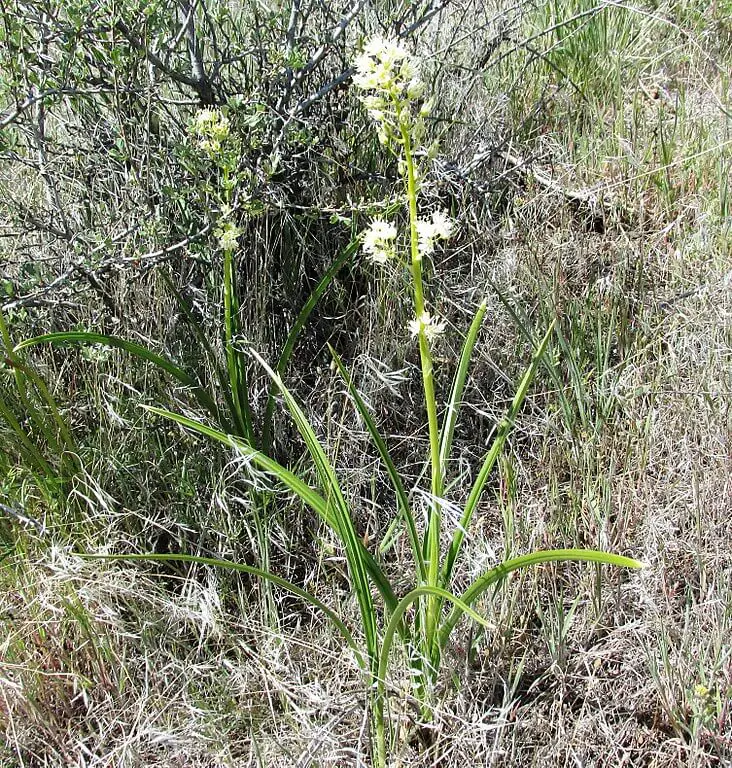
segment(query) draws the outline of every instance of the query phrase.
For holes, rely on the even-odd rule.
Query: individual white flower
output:
[[[422,219],[418,219],[416,223],[416,228],[418,236],[418,251],[420,258],[431,255],[434,249],[434,228],[431,221]]]
[[[376,36],[367,43],[364,48],[364,53],[370,56],[390,69],[397,63],[409,59],[409,54],[407,50],[399,45],[398,41],[393,38],[385,38],[380,36]]]
[[[216,230],[215,232],[220,248],[225,251],[230,251],[235,250],[238,246],[238,238],[243,234],[243,230],[230,221],[224,221]]]
[[[384,121],[377,123],[377,133],[380,144],[384,146],[388,146],[392,139],[396,137],[395,129],[385,120]]]
[[[221,152],[221,142],[215,139],[202,139],[199,143],[200,148],[209,155],[213,157],[217,155]]]
[[[410,80],[407,85],[406,92],[407,96],[410,101],[415,101],[421,98],[425,90],[425,83],[420,79],[415,77]]]
[[[363,242],[363,249],[375,263],[384,264],[395,255],[395,247],[394,242],[397,235],[397,230],[394,224],[380,219],[374,219],[367,230],[365,230],[362,236]]]
[[[428,340],[432,341],[445,332],[446,323],[438,321],[430,315],[425,309],[419,317],[414,319],[409,322],[408,326],[412,336],[417,336],[422,332]]]
[[[379,123],[384,121],[386,117],[386,110],[389,108],[384,99],[381,95],[370,95],[363,98],[363,103],[367,110],[369,115],[375,122]]]
[[[374,60],[368,53],[363,53],[356,58],[355,63],[356,72],[353,78],[353,82],[356,87],[366,90],[377,90],[380,84],[376,69],[376,65]]]
[[[387,92],[393,89],[401,78],[401,71],[404,67],[404,63],[410,61],[409,53],[394,40],[379,37],[375,37],[365,45],[363,53],[357,57],[355,63],[356,73],[353,79],[354,84],[361,89]],[[406,68],[411,72],[409,63]]]
[[[430,116],[435,105],[436,99],[433,97],[426,101],[421,105],[419,115],[422,117],[426,117]]]
[[[421,82],[419,78],[417,65],[413,57],[404,51],[405,55],[400,64],[398,76],[401,81],[408,84],[412,82],[416,83]]]

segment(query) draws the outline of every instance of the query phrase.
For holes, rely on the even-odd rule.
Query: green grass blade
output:
[[[144,405],[146,410],[173,421],[190,430],[235,449],[248,458],[260,469],[272,475],[291,491],[307,506],[311,509],[331,528],[335,530],[339,522],[334,515],[332,506],[314,489],[286,468],[260,451],[254,448],[242,439],[206,425],[198,421],[164,409]],[[388,605],[395,606],[396,600],[391,586],[373,557],[359,538],[361,554],[370,575]]]
[[[340,374],[346,384],[364,423],[386,469],[397,497],[398,515],[404,519],[418,571],[420,581],[426,580],[426,570],[421,545],[407,494],[405,490],[400,476],[394,464],[387,447],[364,401],[354,384],[345,366],[333,348],[329,344],[329,349]]]
[[[30,423],[34,425],[36,431],[42,435],[49,447],[50,451],[60,456],[63,450],[55,432],[50,426],[47,420],[32,401],[28,388],[27,368],[21,364],[17,358],[8,361],[13,369],[13,375],[20,404]]]
[[[40,375],[19,359],[13,351],[10,362],[14,369],[30,381],[41,399],[46,405],[67,452],[78,457],[78,450],[67,423],[61,415],[57,404]],[[51,435],[50,445],[54,446],[58,451],[63,449],[50,428],[47,419],[33,407],[33,420],[40,423],[41,429],[45,435]],[[27,393],[23,399],[25,405],[27,399]]]
[[[28,379],[32,379],[31,372],[20,359],[15,349],[3,314],[0,311],[0,334],[6,355],[6,363],[12,370],[17,394],[25,414],[38,432],[42,434],[51,451],[60,455],[63,449],[55,431],[49,423],[45,415],[39,411],[29,394]],[[50,399],[50,393],[43,387],[37,390],[42,398],[44,391]],[[52,407],[52,414],[55,409],[55,416],[59,415],[54,403],[51,399]]]
[[[440,461],[443,478],[446,474],[446,467],[451,451],[454,433],[462,402],[464,388],[476,341],[487,307],[485,299],[480,305],[474,317],[464,342],[458,367],[456,371],[440,436]]]
[[[466,532],[494,465],[501,453],[514,424],[516,416],[522,406],[555,327],[554,320],[539,345],[530,364],[521,381],[508,410],[497,429],[496,435],[483,463],[467,501],[460,521],[456,529],[443,567],[441,584],[449,584],[455,562],[458,556]]]
[[[158,407],[144,406],[145,410],[173,421],[190,430],[235,449],[251,460],[260,469],[272,475],[322,518],[329,526],[334,524],[334,520],[330,515],[328,506],[324,498],[320,494],[291,472],[277,462],[251,446],[243,439],[206,425],[198,421]]]
[[[65,419],[61,416],[58,406],[41,376],[21,360],[14,347],[3,313],[0,310],[0,334],[6,350],[6,362],[13,370],[17,391],[24,408],[31,420],[44,436],[51,449],[62,456],[62,463],[69,461],[78,470],[78,450]],[[30,381],[38,396],[50,412],[52,422],[47,418],[47,414],[38,410],[29,398],[26,380]]]
[[[540,551],[513,558],[495,567],[474,581],[459,598],[465,605],[472,605],[479,596],[514,570],[550,562],[566,561],[589,562],[636,569],[645,567],[643,563],[635,559],[597,550],[569,549]],[[443,648],[446,644],[457,623],[464,612],[457,605],[444,621],[440,633],[440,641]]]
[[[379,659],[378,678],[379,685],[385,686],[389,655],[397,631],[409,606],[417,601],[423,596],[433,596],[454,604],[456,610],[460,611],[460,615],[466,614],[488,629],[496,629],[493,625],[477,613],[463,597],[458,597],[443,588],[423,585],[413,589],[400,600],[391,616],[385,632]]]
[[[30,439],[27,434],[18,421],[12,410],[2,397],[0,397],[0,416],[7,424],[15,435],[17,442],[17,449],[35,469],[35,470],[48,477],[55,477],[56,473],[39,450]]]
[[[353,240],[333,262],[314,289],[298,315],[289,332],[275,368],[278,375],[282,376],[285,372],[300,334],[306,325],[311,313],[338,273],[357,251],[360,244],[360,240]],[[273,381],[269,390],[263,423],[262,438],[262,449],[268,452],[271,446],[275,399],[277,388]]]
[[[375,612],[366,565],[362,554],[364,550],[363,541],[355,529],[348,504],[344,497],[336,474],[325,452],[312,427],[297,403],[277,373],[271,369],[259,354],[252,350],[253,357],[263,366],[283,397],[298,430],[306,445],[314,464],[327,501],[331,505],[336,524],[333,528],[344,548],[350,576],[359,606],[367,647],[374,671],[377,663],[378,631]],[[395,599],[390,584],[384,579],[391,595],[385,598],[390,613],[395,606]]]
[[[233,411],[232,415],[237,426],[238,433],[254,445],[254,435],[247,377],[247,361],[242,352],[234,347],[234,340],[238,330],[239,306],[236,291],[234,268],[233,251],[229,249],[224,251],[224,343],[230,393],[233,404]]]
[[[576,420],[576,416],[566,394],[566,387],[554,361],[552,354],[545,354],[542,359],[542,363],[554,386],[559,399],[561,408],[567,424],[571,429]],[[493,289],[506,310],[510,314],[515,326],[527,342],[533,345],[534,341],[529,326],[529,322],[524,312],[514,306],[498,288],[495,284],[491,283]],[[566,354],[566,347],[562,345],[563,335],[559,323],[556,324],[557,335],[562,351]],[[551,287],[542,284],[542,288],[548,293]]]
[[[367,671],[367,667],[359,648],[348,628],[335,611],[330,608],[316,597],[292,583],[265,570],[256,567],[221,559],[182,554],[153,554],[103,555],[97,554],[75,553],[80,557],[86,559],[120,561],[183,562],[198,564],[246,573],[270,582],[299,597],[323,612],[331,621],[341,634],[348,645],[353,651],[359,665],[363,671]]]
[[[168,359],[155,353],[143,346],[119,337],[82,331],[68,331],[41,335],[22,341],[14,348],[17,351],[45,343],[58,344],[70,343],[89,344],[99,344],[120,349],[140,359],[146,360],[171,376],[185,386],[190,388],[198,403],[213,416],[215,420],[219,421],[219,413],[216,404],[209,394],[199,384],[196,380]]]

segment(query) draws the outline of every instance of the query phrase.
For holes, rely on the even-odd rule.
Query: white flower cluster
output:
[[[189,129],[191,134],[198,139],[199,147],[208,154],[213,157],[221,151],[222,145],[228,138],[230,134],[230,120],[218,110],[204,109],[198,112],[190,122]]]
[[[380,219],[374,219],[367,230],[362,234],[363,249],[374,263],[384,264],[391,258],[395,257],[395,241],[397,234],[396,227],[392,224]]]
[[[399,94],[403,89],[411,90],[412,98],[417,98],[422,95],[424,85],[418,77],[415,62],[406,49],[399,45],[397,41],[376,36],[366,44],[362,54],[357,57],[355,64],[357,72],[353,80],[354,84],[361,89]]]
[[[402,142],[401,129],[406,127],[415,140],[420,140],[424,132],[423,118],[429,114],[431,103],[417,105],[424,92],[425,86],[419,75],[417,64],[412,56],[395,40],[379,37],[370,40],[355,61],[356,72],[353,78],[354,86],[369,93],[361,98],[370,116],[377,124],[381,144],[387,144],[391,141]]]
[[[419,219],[416,223],[418,237],[419,255],[421,257],[431,255],[434,250],[436,240],[445,240],[452,236],[454,229],[454,223],[444,211],[434,211],[429,220]]]
[[[233,251],[237,249],[238,245],[238,239],[243,233],[242,229],[229,220],[223,219],[217,228],[214,233],[218,240],[219,246],[223,251]]]
[[[428,340],[432,341],[439,336],[444,333],[446,325],[445,322],[441,322],[430,316],[429,312],[423,311],[420,317],[410,321],[408,326],[412,336],[417,336],[422,332]]]
[[[394,224],[381,219],[374,219],[366,230],[362,234],[363,250],[374,263],[384,264],[396,256],[395,242],[397,235],[397,230]],[[416,224],[418,237],[418,257],[430,256],[434,251],[435,243],[439,240],[445,240],[452,236],[454,229],[454,221],[443,211],[434,211],[429,219],[419,219]]]

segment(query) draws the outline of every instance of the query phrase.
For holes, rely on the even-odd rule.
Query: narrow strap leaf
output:
[[[188,302],[174,284],[169,275],[161,270],[160,274],[166,285],[173,295],[179,307],[215,372],[223,396],[230,414],[234,415],[234,406],[227,377],[227,373],[222,366],[219,357],[205,333],[200,323],[195,317]],[[231,424],[219,417],[216,422],[225,432],[232,432]]]
[[[465,605],[472,605],[479,596],[511,572],[523,568],[550,562],[561,561],[592,562],[627,568],[637,569],[645,567],[643,563],[634,559],[615,554],[597,550],[569,549],[560,549],[535,552],[513,558],[493,568],[475,580],[459,598]],[[460,609],[456,602],[456,606],[444,621],[440,633],[440,644],[444,647],[464,611]]]
[[[306,325],[311,313],[338,273],[359,248],[360,240],[353,240],[333,262],[314,289],[298,315],[289,332],[275,368],[278,375],[282,376],[286,370],[300,334]],[[271,446],[275,398],[277,392],[276,383],[272,382],[268,394],[262,433],[262,449],[268,452]]]
[[[494,465],[501,453],[514,424],[515,419],[527,395],[540,361],[544,355],[556,322],[552,322],[547,332],[538,347],[530,365],[522,379],[506,414],[499,425],[493,442],[485,458],[467,501],[460,521],[456,529],[444,564],[441,581],[444,584],[449,584],[453,568],[472,518]]]
[[[485,299],[480,305],[474,317],[464,342],[458,367],[456,371],[440,437],[440,461],[443,478],[446,474],[447,462],[450,456],[455,429],[462,402],[462,398],[468,371],[472,358],[473,352],[477,338],[487,307]]]
[[[302,502],[316,513],[332,529],[337,531],[339,522],[333,513],[333,509],[326,499],[296,475],[273,459],[251,446],[244,440],[228,434],[195,420],[161,408],[144,406],[146,410],[173,421],[184,427],[237,450],[252,461],[259,469],[272,475],[297,496]],[[397,602],[392,588],[378,564],[359,538],[360,552],[367,570],[383,598],[390,612]]]
[[[152,363],[158,368],[169,374],[185,386],[190,388],[194,396],[201,406],[206,410],[218,421],[218,409],[214,401],[195,379],[168,359],[155,353],[143,346],[119,337],[82,331],[68,331],[41,335],[24,340],[15,347],[16,351],[45,343],[60,344],[66,343],[97,344],[118,348],[134,356]]]
[[[93,560],[127,561],[180,562],[192,563],[242,572],[252,575],[271,582],[303,599],[324,613],[336,627],[354,653],[357,661],[362,670],[366,671],[367,667],[359,648],[348,628],[338,615],[334,611],[313,595],[294,584],[263,569],[231,561],[200,556],[181,554],[144,554],[110,555],[75,553],[81,558]]]
[[[333,508],[333,517],[336,523],[333,530],[339,537],[344,548],[350,576],[358,603],[370,659],[375,668],[377,661],[378,633],[375,613],[366,564],[363,554],[365,550],[362,539],[355,530],[349,507],[345,499],[336,474],[326,454],[311,425],[296,401],[279,376],[256,351],[252,350],[251,354],[266,371],[284,398],[289,411],[313,461],[328,503]],[[390,595],[385,597],[385,601],[393,604],[396,600]],[[388,591],[393,593],[387,580],[383,577],[383,583],[388,587]]]
[[[414,518],[401,478],[394,464],[387,447],[364,401],[354,384],[345,366],[333,348],[328,344],[332,356],[341,376],[346,384],[373,442],[376,447],[383,462],[397,497],[398,515],[404,519],[418,571],[420,581],[426,580],[426,569]]]
[[[30,463],[35,465],[35,469],[45,476],[52,477],[56,474],[37,447],[32,442],[12,411],[10,407],[0,395],[0,417],[4,419],[15,435],[18,441],[17,448],[26,458]]]
[[[377,737],[381,743],[377,744],[379,754],[385,755],[384,732],[384,710],[386,698],[386,680],[388,669],[389,656],[397,632],[403,624],[404,615],[409,606],[423,596],[439,598],[441,604],[445,601],[452,602],[457,610],[462,614],[466,614],[485,627],[491,629],[492,625],[471,608],[465,601],[446,590],[436,586],[422,585],[412,590],[400,600],[389,620],[382,642],[376,679],[375,717]]]
[[[223,262],[224,304],[224,343],[230,395],[233,403],[232,417],[237,426],[238,433],[254,445],[254,431],[252,418],[246,367],[247,361],[240,350],[235,347],[234,340],[239,328],[239,307],[236,286],[233,249],[225,249]]]
[[[295,475],[277,462],[251,446],[243,439],[226,433],[180,414],[156,407],[150,406],[143,406],[146,410],[175,422],[186,428],[237,450],[243,455],[250,459],[262,470],[271,474],[300,498],[303,502],[320,516],[329,526],[334,522],[329,515],[327,502],[316,491]]]

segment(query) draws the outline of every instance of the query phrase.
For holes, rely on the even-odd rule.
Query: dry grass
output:
[[[729,23],[720,2],[707,11],[689,3],[633,16],[646,34],[626,56],[638,64],[607,98],[593,93],[589,121],[574,120],[575,93],[517,54],[482,78],[439,71],[463,122],[449,134],[446,152],[460,166],[482,148],[512,135],[516,143],[501,147],[534,163],[518,171],[495,155],[466,181],[437,170],[426,191],[440,201],[451,191],[462,233],[432,278],[442,315],[459,331],[479,298],[489,294],[492,314],[480,339],[460,446],[454,497],[458,504],[498,412],[509,397],[528,350],[489,284],[496,283],[538,328],[558,313],[568,349],[556,349],[564,387],[559,393],[548,375],[538,381],[470,535],[461,583],[511,551],[564,546],[597,546],[641,558],[648,568],[632,576],[565,564],[516,575],[480,609],[499,629],[485,633],[461,626],[441,681],[434,723],[419,724],[399,663],[392,668],[390,716],[400,735],[392,766],[614,766],[655,768],[732,766],[732,398],[732,229],[728,191],[730,164]],[[262,766],[370,766],[365,694],[353,659],[318,615],[275,591],[276,620],[257,584],[201,568],[134,567],[88,561],[71,554],[68,540],[0,520],[0,553],[12,545],[15,554],[0,561],[0,764],[4,766]],[[144,419],[129,401],[160,387],[141,373],[130,390],[125,362],[115,357],[73,377],[82,409],[69,414],[88,439],[85,533],[75,544],[96,551],[188,551],[255,560],[259,545],[235,463],[215,450]],[[359,273],[327,307],[341,324],[337,337],[402,466],[416,479],[424,453],[419,403],[410,382],[417,360],[398,332],[407,323],[397,275],[364,276]],[[344,472],[364,530],[376,541],[392,515],[374,457],[320,346],[329,324],[323,319],[307,337],[292,374],[318,386],[300,389]],[[348,613],[355,610],[334,544],[303,511],[284,498],[267,528],[274,570]],[[129,326],[158,339],[177,338],[168,312],[150,316],[150,305],[166,306],[153,282],[128,288]],[[249,311],[253,332],[271,338],[255,321],[276,298],[262,289]],[[270,221],[255,233],[262,251],[276,247],[280,236]],[[447,372],[454,363],[460,336],[453,332],[438,357]],[[456,59],[478,55],[460,35],[452,35]],[[561,192],[602,189],[589,205]],[[9,464],[2,467],[9,489],[23,473]],[[26,502],[40,516],[43,501],[26,488]],[[509,93],[498,92],[508,75],[521,79]],[[493,35],[489,27],[474,45],[485,51]],[[386,560],[399,573],[399,541]],[[67,387],[70,372],[49,367]],[[290,432],[283,422],[279,440],[288,445]],[[524,30],[537,19],[527,7]],[[95,435],[92,413],[102,413]]]

